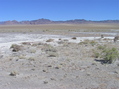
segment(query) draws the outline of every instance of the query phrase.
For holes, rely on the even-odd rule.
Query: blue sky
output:
[[[44,18],[56,21],[57,20],[63,20],[78,19],[95,20],[114,20],[118,19],[119,21],[119,0],[0,0],[0,21],[12,20],[16,20],[20,21],[25,20],[33,20],[37,19]]]

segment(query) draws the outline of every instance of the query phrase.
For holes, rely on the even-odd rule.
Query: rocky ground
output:
[[[114,63],[110,64],[101,64],[101,62],[97,61],[96,60],[94,53],[93,53],[99,45],[105,45],[109,47],[116,47],[118,51],[119,50],[119,46],[118,42],[116,43],[113,42],[113,37],[103,38],[102,40],[100,37],[94,38],[96,37],[89,37],[85,38],[81,37],[76,37],[54,36],[50,36],[46,38],[45,37],[45,36],[39,37],[38,39],[34,38],[37,40],[32,39],[31,41],[26,37],[23,35],[20,36],[25,38],[25,40],[19,40],[19,42],[18,43],[15,39],[6,44],[1,43],[0,52],[0,89],[119,89],[119,60],[116,60]]]

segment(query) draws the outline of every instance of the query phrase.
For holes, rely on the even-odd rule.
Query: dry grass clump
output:
[[[49,39],[45,42],[53,42],[55,40],[53,39]]]
[[[89,42],[92,46],[96,45],[97,43],[97,42],[93,40]]]
[[[57,57],[58,56],[57,51],[57,49],[51,45],[49,44],[45,44],[44,46],[43,44],[41,49],[43,53],[43,50],[47,55],[48,53],[48,57]]]
[[[102,49],[103,51],[106,47],[106,45],[99,45],[94,49],[92,50],[93,54],[92,57],[96,58],[100,58],[101,57],[100,54],[102,53]]]
[[[90,43],[89,42],[89,40],[85,40],[79,43],[81,45]]]
[[[13,52],[17,52],[21,50],[22,48],[22,46],[21,45],[13,44],[12,44],[10,48],[10,50],[11,48]]]
[[[78,44],[83,45],[92,45],[93,46],[97,44],[97,42],[93,40],[85,40],[81,42]]]
[[[56,48],[48,44],[47,44],[43,46],[42,50],[44,50],[46,52],[50,51],[51,52],[57,52]]]

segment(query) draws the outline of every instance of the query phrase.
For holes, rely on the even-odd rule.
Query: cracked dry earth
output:
[[[0,57],[0,89],[119,89],[119,63],[117,60],[115,63],[106,65],[102,65],[100,62],[96,62],[94,59],[92,50],[98,45],[93,46],[89,44],[87,45],[77,43],[73,43],[66,41],[68,40],[63,40],[63,42],[60,38],[58,42],[57,40],[58,45],[54,46],[47,43],[51,43],[50,41],[46,43],[38,42],[24,42],[18,45],[18,49],[13,50],[13,48],[7,49],[9,50],[4,53],[1,52]],[[113,47],[114,46],[116,45],[112,43]],[[116,47],[119,49],[119,46]]]

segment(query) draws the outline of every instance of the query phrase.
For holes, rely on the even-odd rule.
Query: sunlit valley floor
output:
[[[35,25],[25,26],[0,26],[0,82],[0,88],[3,89],[59,89],[118,89],[119,87],[119,61],[118,57],[113,63],[105,63],[102,59],[97,53],[103,52],[105,48],[107,49],[111,49],[115,48],[117,50],[114,52],[119,51],[119,42],[114,42],[114,38],[119,32],[119,26],[117,25],[94,25],[90,24],[86,25],[73,25],[61,24],[59,25],[39,25],[33,26]]]

